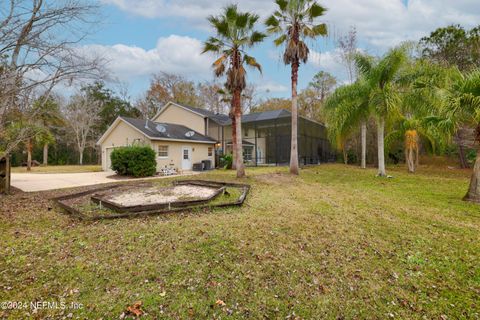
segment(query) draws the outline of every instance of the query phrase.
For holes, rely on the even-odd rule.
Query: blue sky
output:
[[[102,23],[85,43],[86,48],[100,54],[110,61],[108,67],[112,75],[127,85],[133,101],[148,88],[150,76],[155,72],[164,71],[180,74],[194,81],[214,80],[210,67],[213,57],[200,54],[201,44],[212,32],[205,18],[210,14],[218,14],[220,8],[232,2],[220,0],[102,0]],[[403,0],[326,0],[319,2],[329,9],[323,20],[329,25],[330,35],[327,39],[320,39],[311,45],[310,62],[300,67],[299,88],[305,88],[315,73],[322,70],[332,73],[343,83],[347,78],[343,66],[339,63],[335,49],[335,39],[354,25],[357,29],[360,49],[375,55],[380,55],[393,46],[405,40],[416,40],[438,27],[458,22],[468,28],[480,23],[480,7],[477,0],[411,0],[407,2]],[[269,38],[265,43],[254,49],[252,53],[262,65],[264,69],[263,75],[251,70],[248,77],[249,82],[254,84],[261,96],[272,96],[285,97],[289,95],[290,77],[289,68],[281,63],[281,49],[273,46]],[[263,18],[269,14],[275,7],[272,0],[244,0],[238,1],[240,9],[255,12]]]

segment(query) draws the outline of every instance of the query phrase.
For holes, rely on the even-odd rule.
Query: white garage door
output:
[[[111,168],[111,154],[114,149],[113,147],[109,148],[106,148],[106,162],[105,171],[114,171]]]

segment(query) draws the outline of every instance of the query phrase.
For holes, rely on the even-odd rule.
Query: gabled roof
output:
[[[186,110],[187,110],[204,118],[208,118],[213,121],[221,125],[226,125],[228,124],[230,120],[228,116],[223,114],[217,114],[208,110],[194,107],[170,101],[162,107],[159,111],[152,119],[156,119],[169,105],[175,105]]]
[[[230,119],[228,115],[217,113],[204,109],[194,107],[182,104],[175,103],[193,112],[200,114],[221,125],[226,125],[230,123]]]
[[[166,123],[159,123],[148,120],[125,117],[118,117],[115,121],[98,141],[97,144],[101,144],[104,140],[114,128],[119,121],[123,121],[130,126],[143,134],[148,138],[152,140],[181,141],[185,141],[201,143],[216,143],[216,140],[201,134],[185,126],[176,124]],[[192,135],[186,135],[187,132],[192,132]]]
[[[253,113],[242,115],[242,123],[267,120],[272,120],[280,118],[288,117],[292,114],[289,111],[282,109],[280,110],[276,110],[261,112]],[[230,125],[231,121],[230,117],[224,114],[217,114],[207,110],[193,107],[181,104],[181,106],[191,111],[202,115],[222,125]]]
[[[229,116],[224,114],[215,113],[208,110],[177,103],[173,102],[168,102],[157,114],[153,119],[157,118],[168,105],[173,104],[177,106],[192,112],[203,117],[211,120],[222,126],[231,125],[231,120]],[[242,123],[246,123],[251,122],[273,120],[283,118],[291,117],[291,111],[284,109],[274,110],[262,112],[251,113],[242,115]],[[299,117],[309,121],[319,123],[315,121],[301,116]]]

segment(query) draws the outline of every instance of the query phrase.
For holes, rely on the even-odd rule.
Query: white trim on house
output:
[[[174,105],[185,110],[202,117],[203,118],[209,118],[204,115],[200,113],[194,111],[188,108],[183,107],[183,106],[171,101],[169,101],[163,106],[151,120],[152,122],[166,110],[168,106],[173,105]]]
[[[96,143],[97,145],[101,145],[103,142],[105,140],[118,124],[121,120],[122,121],[146,137],[150,140],[155,141],[167,141],[184,142],[197,143],[210,144],[214,144],[217,142],[213,141],[196,140],[178,139],[160,138],[156,137],[152,137],[146,134],[133,125],[131,124],[120,116],[112,123],[112,124]]]

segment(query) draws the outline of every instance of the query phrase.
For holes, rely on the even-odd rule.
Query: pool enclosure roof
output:
[[[287,118],[291,116],[291,112],[282,108],[281,110],[275,110],[262,112],[258,112],[246,114],[242,115],[242,123],[247,123],[252,122],[263,121],[274,120],[282,118]],[[223,126],[231,124],[231,120],[228,115],[211,112],[211,111],[182,104],[175,103],[184,108],[208,118],[213,121]]]

